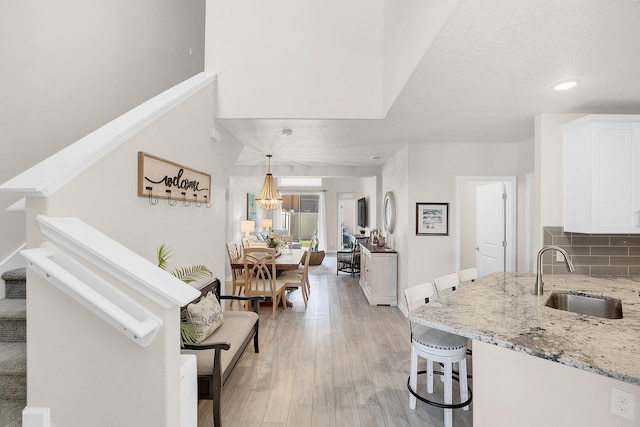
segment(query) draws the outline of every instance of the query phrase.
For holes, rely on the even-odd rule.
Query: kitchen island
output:
[[[544,276],[544,295],[533,295],[535,275],[528,273],[495,273],[411,312],[409,317],[412,321],[473,339],[474,426],[493,425],[540,425],[577,426],[602,425],[639,426],[640,417],[640,282],[627,278],[599,278],[573,274]],[[622,302],[623,319],[606,319],[545,307],[551,293],[561,291],[618,299]],[[633,421],[610,413],[612,388],[630,393],[635,397],[635,412]]]

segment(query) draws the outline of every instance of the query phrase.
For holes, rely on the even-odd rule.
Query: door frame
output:
[[[507,272],[516,272],[517,238],[517,226],[516,222],[517,214],[517,180],[515,176],[456,176],[456,197],[455,214],[457,229],[460,229],[459,225],[464,218],[460,208],[460,186],[466,182],[503,182],[507,196],[505,220],[505,224],[507,247],[505,258],[505,263]],[[455,255],[455,269],[460,270],[461,233],[456,232]]]

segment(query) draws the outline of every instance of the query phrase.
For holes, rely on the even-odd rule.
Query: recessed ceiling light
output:
[[[373,160],[379,160],[380,158],[380,156],[371,156],[370,159]]]
[[[561,83],[560,83],[553,86],[553,89],[557,91],[561,91],[573,88],[574,87],[578,84],[576,81],[569,81]]]

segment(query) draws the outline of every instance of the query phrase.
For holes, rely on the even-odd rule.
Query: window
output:
[[[322,178],[316,177],[280,177],[278,182],[279,186],[286,187],[320,187],[322,184]]]
[[[283,194],[282,215],[282,223],[284,228],[288,229],[293,238],[299,240],[310,240],[318,228],[318,216],[320,205],[320,196],[316,194]]]

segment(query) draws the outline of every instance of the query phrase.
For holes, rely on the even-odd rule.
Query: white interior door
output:
[[[506,271],[505,258],[505,244],[506,240],[505,213],[506,201],[503,195],[505,194],[503,182],[490,183],[492,184],[481,185],[477,187],[476,196],[476,265],[481,278],[493,272]]]

